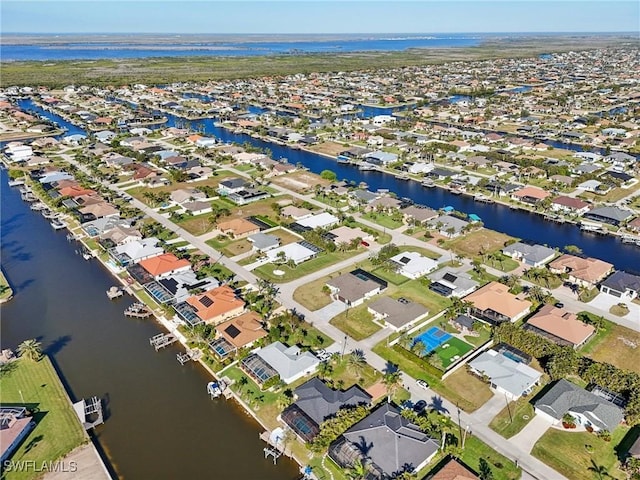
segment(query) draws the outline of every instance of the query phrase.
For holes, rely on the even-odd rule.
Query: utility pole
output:
[[[512,413],[511,412],[509,402],[507,398],[506,391],[505,394],[505,400],[507,407],[510,419],[510,423],[513,423]]]
[[[460,417],[461,411],[458,403],[456,403],[458,420],[459,433],[459,437],[460,445],[462,445],[463,436],[461,424],[461,419]]]

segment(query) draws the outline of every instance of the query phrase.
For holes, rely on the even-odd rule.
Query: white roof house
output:
[[[280,342],[275,342],[257,351],[257,355],[274,369],[285,383],[289,384],[306,375],[313,373],[316,369],[320,362],[319,359],[309,352],[303,352],[296,345],[288,347]]]
[[[399,273],[409,278],[414,279],[424,276],[437,268],[438,262],[422,255],[416,252],[405,252],[390,258],[391,261],[398,265],[398,273]]]
[[[317,255],[318,251],[301,244],[302,243],[292,243],[269,250],[265,252],[270,262],[281,262],[281,258],[285,262],[293,261],[297,265]],[[283,251],[283,254],[279,253]]]
[[[490,380],[491,387],[499,392],[504,394],[514,400],[525,394],[530,393],[533,388],[539,381],[542,373],[523,363],[515,361],[494,350],[487,350],[469,363],[470,368],[475,372],[481,375],[486,375]]]
[[[330,227],[339,223],[339,218],[335,217],[335,216],[328,212],[322,212],[322,213],[301,219],[296,222],[298,224],[311,229],[320,228],[325,228]]]
[[[121,264],[126,265],[139,262],[139,261],[159,255],[165,252],[163,248],[158,246],[159,240],[154,237],[150,237],[140,240],[131,242],[117,246],[112,249],[112,256],[115,256],[119,260]]]

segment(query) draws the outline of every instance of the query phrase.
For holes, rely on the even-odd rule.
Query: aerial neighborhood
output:
[[[636,48],[605,48],[512,59],[444,63],[438,65],[154,85],[3,86],[0,96],[4,164],[22,197],[56,229],[65,229],[85,257],[104,264],[121,290],[136,296],[140,313],[157,318],[163,329],[154,346],[180,341],[189,359],[202,362],[226,398],[235,400],[261,424],[269,448],[312,467],[317,478],[518,479],[525,471],[546,479],[591,479],[592,468],[601,468],[613,479],[640,473],[637,462],[640,410],[640,264],[634,262],[640,249],[640,59]]]

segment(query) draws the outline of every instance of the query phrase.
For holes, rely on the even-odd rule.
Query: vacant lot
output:
[[[531,420],[535,414],[533,406],[529,401],[531,396],[527,398],[521,398],[514,402],[510,402],[508,407],[506,406],[493,418],[489,425],[491,429],[495,431],[505,438],[510,438],[520,432]]]
[[[341,330],[352,338],[358,341],[368,337],[382,328],[381,326],[373,321],[373,316],[368,312],[367,305],[363,304],[353,308],[349,308],[332,319],[330,323]]]
[[[0,378],[1,401],[3,405],[24,405],[36,412],[33,417],[36,425],[17,450],[11,459],[18,461],[35,461],[37,466],[46,461],[53,461],[65,455],[88,440],[70,403],[55,370],[47,356],[37,362],[25,359],[20,359],[10,364]],[[39,476],[34,470],[25,469],[21,471],[13,470],[5,473],[2,478],[13,479],[35,478]]]
[[[327,155],[336,156],[341,152],[347,149],[343,144],[332,142],[330,141],[326,141],[309,147],[309,149],[315,152],[322,153]]]
[[[617,479],[623,479],[628,477],[619,469],[619,462],[616,455],[615,448],[624,437],[629,428],[619,427],[613,432],[611,441],[607,442],[588,432],[578,432],[564,431],[551,428],[536,442],[531,454],[570,479],[579,480],[590,480],[598,478]],[[598,476],[593,470],[599,467],[603,467],[606,476]]]
[[[583,348],[582,353],[596,360],[610,363],[620,368],[634,371],[640,373],[640,333],[610,322],[606,322],[604,328]]]
[[[507,241],[514,239],[506,234],[483,228],[482,229],[472,232],[464,236],[445,242],[445,246],[460,255],[469,258],[480,258],[482,253],[488,254],[502,249]]]
[[[336,252],[322,252],[316,257],[297,265],[292,268],[285,264],[276,264],[268,263],[257,268],[252,272],[261,277],[276,283],[285,283],[304,276],[349,258],[360,253],[352,251],[346,252]],[[285,273],[281,275],[275,275],[273,270],[278,270]]]
[[[198,187],[207,186],[216,188],[223,179],[237,176],[230,171],[222,170],[216,172],[216,175],[205,180],[193,183],[188,183],[184,182],[180,183],[176,183],[166,186],[154,188],[138,187],[126,190],[127,193],[146,204],[149,204],[149,200],[143,196],[145,192],[156,194],[164,192],[169,192],[169,193],[182,188],[189,189]]]
[[[330,184],[331,182],[322,178],[318,175],[305,171],[297,171],[292,173],[275,177],[271,177],[271,182],[275,184],[296,192],[301,193],[309,192],[314,190],[316,186],[320,186],[324,187]]]

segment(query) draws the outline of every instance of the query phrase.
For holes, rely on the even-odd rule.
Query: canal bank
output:
[[[181,367],[175,356],[182,348],[170,347],[157,353],[149,345],[149,338],[161,331],[155,322],[127,319],[122,312],[133,301],[129,296],[110,302],[104,293],[114,282],[113,278],[97,261],[84,261],[68,241],[64,231],[54,232],[46,220],[30,211],[28,205],[21,201],[17,190],[6,187],[7,173],[2,171],[1,185],[2,203],[2,265],[16,292],[14,301],[2,307],[2,348],[13,348],[25,338],[38,338],[53,361],[72,400],[97,395],[104,399],[106,423],[95,431],[95,439],[115,471],[121,478],[201,478],[209,472],[218,478],[275,479],[297,478],[298,467],[291,461],[282,457],[276,466],[263,458],[263,443],[257,438],[262,429],[235,403],[209,399],[205,389],[211,375],[193,361]]]

